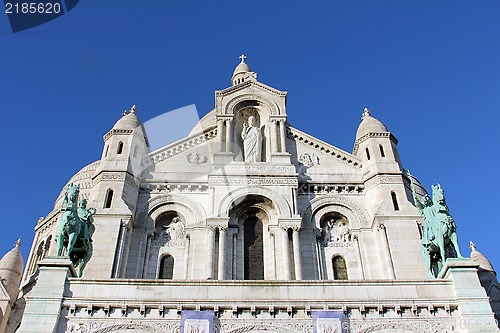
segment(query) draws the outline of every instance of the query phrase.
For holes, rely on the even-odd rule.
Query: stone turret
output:
[[[13,249],[6,253],[0,261],[0,333],[4,332],[9,318],[13,303],[17,298],[19,291],[19,284],[21,280],[24,264],[20,250],[21,242],[19,239]]]
[[[497,324],[500,319],[500,284],[497,279],[497,275],[490,262],[481,252],[477,251],[476,246],[471,240],[470,245],[471,250],[470,259],[479,265],[477,272],[481,285],[485,290],[489,298],[490,305],[495,315],[497,322]],[[499,327],[500,329],[500,322]]]
[[[402,170],[399,154],[397,148],[398,140],[391,134],[383,123],[372,116],[370,110],[365,107],[362,117],[362,121],[359,126],[356,135],[354,150],[353,154],[358,157],[363,161],[363,165],[372,172],[392,172]]]

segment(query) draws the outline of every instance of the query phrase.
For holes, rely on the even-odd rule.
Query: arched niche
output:
[[[148,231],[152,231],[154,228],[154,222],[158,216],[168,211],[176,211],[183,215],[185,219],[184,222],[187,227],[206,223],[206,214],[202,205],[195,201],[184,196],[173,194],[168,194],[166,195],[156,196],[143,205],[139,211],[138,209],[137,217],[135,221],[135,225],[144,225]]]
[[[253,186],[247,186],[229,192],[220,202],[218,213],[218,217],[229,217],[231,209],[252,196],[260,196],[269,200],[273,205],[275,209],[275,213],[278,218],[292,218],[292,213],[291,208],[287,201],[280,195],[265,187]]]
[[[347,217],[352,229],[358,229],[364,227],[370,227],[371,225],[368,213],[362,208],[344,198],[330,195],[325,195],[312,199],[309,205],[302,210],[301,214],[304,226],[315,226],[317,229],[321,229],[321,217],[328,212],[335,211]]]
[[[230,140],[235,143],[232,148],[235,161],[244,161],[243,144],[242,132],[244,128],[244,124],[248,124],[248,120],[251,116],[254,119],[253,126],[257,127],[261,137],[258,147],[260,154],[260,162],[265,162],[270,160],[271,147],[270,140],[270,130],[269,119],[271,112],[269,104],[253,99],[244,100],[234,105],[231,111],[233,115],[233,120],[231,124],[233,128],[232,134],[235,136]]]

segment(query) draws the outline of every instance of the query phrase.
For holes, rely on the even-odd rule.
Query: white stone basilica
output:
[[[202,118],[187,137],[155,151],[149,152],[147,135],[134,107],[123,115],[105,136],[102,157],[80,170],[68,181],[80,187],[80,195],[95,209],[92,258],[79,279],[68,257],[57,257],[56,236],[64,190],[56,201],[53,210],[36,224],[36,234],[21,282],[19,298],[10,316],[7,332],[152,333],[169,332],[195,333],[292,332],[360,332],[498,332],[488,298],[478,279],[476,263],[469,259],[449,259],[437,278],[431,277],[420,255],[422,217],[413,202],[410,179],[418,185],[418,196],[426,193],[415,178],[404,171],[398,152],[396,137],[366,109],[356,134],[353,152],[349,153],[290,126],[287,121],[286,93],[259,82],[242,57],[232,76],[232,86],[216,92],[215,108]]]

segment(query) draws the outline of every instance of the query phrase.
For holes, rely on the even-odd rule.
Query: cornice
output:
[[[180,140],[150,153],[149,156],[152,162],[154,163],[162,161],[179,154],[180,153],[188,150],[212,139],[216,137],[217,133],[217,130],[215,126],[207,129],[202,133],[198,133]]]
[[[356,140],[353,151],[353,154],[357,154],[358,149],[360,144],[366,140],[370,138],[390,138],[397,146],[398,142],[398,141],[396,137],[389,132],[378,133],[374,132],[370,132],[361,137]]]

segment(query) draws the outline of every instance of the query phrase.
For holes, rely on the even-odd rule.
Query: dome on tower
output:
[[[135,105],[133,105],[129,112],[124,112],[121,118],[117,121],[113,127],[113,129],[130,130],[136,129],[138,127],[142,126],[142,123],[136,114],[137,110]]]
[[[242,61],[238,64],[233,73],[233,76],[239,73],[241,73],[250,72],[251,70],[249,66],[244,61],[244,59],[242,59]]]
[[[477,251],[476,246],[471,240],[470,242],[470,246],[471,250],[470,259],[474,262],[479,265],[479,269],[480,268],[487,271],[495,272],[490,262],[481,252]]]
[[[11,297],[17,297],[18,288],[21,278],[24,265],[22,257],[20,250],[21,242],[22,241],[18,240],[15,245],[13,249],[6,253],[0,261],[0,279],[3,280],[7,291]]]
[[[362,117],[362,121],[358,128],[356,135],[356,141],[360,138],[369,133],[383,133],[388,131],[385,125],[377,119],[371,116],[369,109],[365,108]]]

